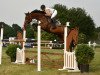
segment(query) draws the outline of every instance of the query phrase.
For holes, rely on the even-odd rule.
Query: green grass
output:
[[[96,48],[95,51],[95,57],[91,64],[90,65],[90,71],[91,72],[82,74],[80,73],[69,73],[65,70],[66,71],[59,71],[58,69],[63,67],[63,62],[58,62],[61,63],[62,63],[60,67],[56,68],[52,68],[52,66],[55,64],[59,64],[54,62],[55,63],[53,63],[49,61],[49,62],[44,61],[43,63],[46,63],[50,66],[42,66],[42,71],[41,72],[37,72],[37,66],[36,65],[28,64],[21,65],[20,63],[20,65],[11,63],[10,60],[10,58],[6,55],[5,50],[6,52],[6,48],[3,49],[2,66],[1,64],[0,67],[0,75],[100,75],[100,48]],[[62,53],[64,52],[61,50],[42,50],[44,53],[45,51],[48,52],[55,53],[53,52],[59,53],[57,52]],[[33,55],[37,55],[32,53],[27,53],[27,55],[26,53],[27,57],[33,57]],[[57,56],[49,56],[52,58],[53,57],[55,59],[59,57]],[[37,50],[35,49],[27,49],[30,50]]]

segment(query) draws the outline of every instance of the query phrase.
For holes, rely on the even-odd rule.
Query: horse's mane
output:
[[[44,11],[36,10],[38,9],[34,10],[30,13],[36,13],[45,14],[45,12]]]

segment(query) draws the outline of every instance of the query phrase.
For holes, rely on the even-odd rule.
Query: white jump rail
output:
[[[2,51],[3,41],[2,43],[3,37],[3,27],[1,28],[0,39],[0,65],[2,62]]]

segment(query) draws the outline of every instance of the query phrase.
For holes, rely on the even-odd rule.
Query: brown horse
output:
[[[50,20],[50,18],[49,20],[47,16],[45,16],[45,12],[37,10],[34,10],[36,11],[32,11],[31,13],[27,12],[29,13],[26,13],[26,15],[24,23],[24,29],[26,29],[26,26],[31,22],[32,22],[33,19],[37,19],[35,20],[40,21],[40,24],[39,24],[43,30],[48,32],[53,33],[57,35],[58,35],[58,36],[63,42],[64,38],[64,25],[56,26],[56,28],[54,29],[52,29],[52,24]],[[73,43],[76,44],[74,43],[75,41],[76,42],[74,38],[69,38],[69,36],[67,40],[74,39],[73,40],[70,41],[70,44],[71,42],[72,41],[73,41],[72,43]],[[67,45],[69,46],[69,44]],[[70,34],[70,33],[69,32],[69,34]],[[71,37],[71,36],[70,35],[70,37]],[[69,48],[70,47],[68,47],[68,48]],[[68,43],[69,43],[69,42],[68,42]]]
[[[77,28],[72,28],[68,34],[67,37],[67,46],[66,44],[67,48],[67,51],[72,52],[72,49],[73,51],[76,46],[78,41],[78,28],[76,27]]]
[[[48,18],[49,17],[45,16],[45,12],[37,10],[34,11],[30,12],[32,13],[26,13],[25,21],[24,24],[24,28],[26,28],[26,25],[30,23],[32,20],[33,19],[35,19],[41,22],[39,25],[40,25],[42,29],[50,33],[50,32],[55,34],[59,36],[58,37],[62,40],[63,40],[64,34],[64,26],[63,25],[59,26],[55,26],[57,27],[54,29],[52,29],[52,24]]]

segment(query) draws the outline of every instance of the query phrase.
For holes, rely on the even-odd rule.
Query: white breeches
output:
[[[57,10],[54,10],[53,15],[52,13],[51,19],[55,17],[57,14]]]

